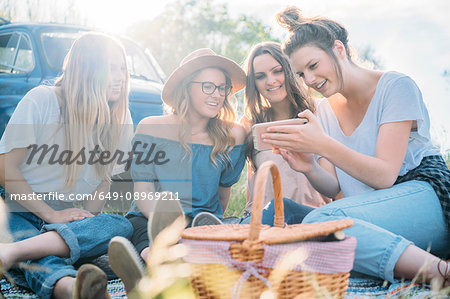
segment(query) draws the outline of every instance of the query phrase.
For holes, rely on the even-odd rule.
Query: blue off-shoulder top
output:
[[[171,191],[181,202],[185,214],[192,217],[201,212],[210,212],[222,220],[224,211],[219,200],[218,187],[230,187],[238,181],[245,163],[245,143],[234,146],[228,154],[229,158],[217,156],[215,166],[210,160],[213,145],[187,143],[193,152],[189,155],[184,148],[178,141],[145,134],[136,134],[133,139],[134,157],[131,168],[131,174],[134,182],[154,182],[156,192]],[[135,214],[140,214],[134,201],[130,213]]]

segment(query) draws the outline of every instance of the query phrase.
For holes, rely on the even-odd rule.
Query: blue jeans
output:
[[[128,238],[132,235],[132,226],[124,216],[114,215],[100,214],[94,217],[68,223],[64,223],[48,224],[30,212],[13,212],[8,214],[10,231],[15,241],[18,241],[32,237],[48,231],[55,231],[63,238],[70,250],[70,256],[65,258],[50,256],[37,260],[31,260],[26,263],[31,264],[39,265],[48,271],[22,271],[30,289],[34,292],[41,298],[51,298],[54,286],[59,279],[66,276],[70,276],[75,277],[77,272],[73,266],[74,263],[80,259],[89,258],[94,258],[106,253],[110,239],[115,236],[122,236]]]
[[[345,230],[346,234],[356,237],[357,243],[353,270],[369,275],[378,277],[393,282],[394,278],[394,269],[396,262],[408,245],[413,244],[425,250],[430,248],[432,253],[438,256],[445,257],[450,253],[450,234],[447,227],[439,200],[434,190],[428,183],[419,181],[408,181],[391,187],[341,199],[318,208],[308,214],[302,223],[310,223],[349,218],[354,219],[354,226]]]
[[[284,222],[288,224],[296,224],[301,223],[305,216],[315,208],[304,205],[299,204],[287,198],[283,198],[284,214],[285,219]],[[267,204],[264,208],[262,212],[262,224],[273,226],[274,222],[275,210],[274,200],[271,200],[269,204]],[[242,219],[240,223],[243,224],[250,224],[251,215],[249,214]]]

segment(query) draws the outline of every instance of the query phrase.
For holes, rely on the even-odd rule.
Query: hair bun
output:
[[[297,30],[300,26],[302,24],[306,21],[305,20],[302,16],[302,13],[300,9],[294,6],[288,6],[281,12],[276,15],[277,22],[278,22],[280,26],[286,29],[290,32],[293,32]]]

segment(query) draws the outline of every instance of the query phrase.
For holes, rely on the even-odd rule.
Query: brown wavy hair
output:
[[[342,25],[337,22],[327,18],[319,17],[306,18],[302,16],[301,10],[294,6],[289,6],[281,12],[276,15],[278,24],[289,31],[289,36],[282,44],[282,49],[285,54],[289,56],[295,51],[300,48],[307,45],[314,46],[325,52],[333,59],[335,71],[339,79],[341,87],[343,83],[342,74],[342,70],[335,54],[333,51],[334,43],[337,39],[344,45],[348,59],[352,64],[351,53],[348,43],[348,32]]]
[[[298,113],[308,109],[314,112],[315,108],[310,98],[299,83],[296,78],[291,68],[287,57],[282,51],[279,43],[271,42],[263,42],[253,47],[246,60],[246,69],[247,75],[246,79],[245,100],[245,117],[250,121],[252,125],[259,123],[266,122],[274,120],[274,113],[269,101],[262,96],[257,89],[255,80],[254,63],[254,59],[259,56],[265,54],[269,54],[281,65],[284,72],[285,80],[285,87],[287,95],[287,99],[290,103],[290,118],[296,118]],[[254,153],[252,136],[250,135],[247,141],[248,145],[246,151],[247,158],[254,168]]]

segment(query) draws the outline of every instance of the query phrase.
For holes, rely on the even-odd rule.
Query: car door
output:
[[[27,92],[41,82],[41,68],[38,61],[31,37],[25,30],[18,29],[0,30],[0,136],[2,135],[7,123],[18,103]]]

